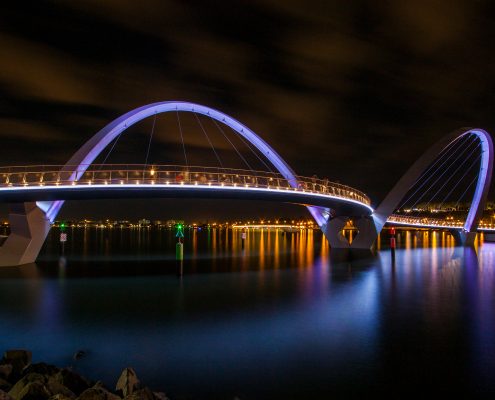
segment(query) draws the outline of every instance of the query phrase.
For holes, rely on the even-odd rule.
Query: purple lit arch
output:
[[[374,214],[380,221],[387,218],[392,214],[413,183],[417,180],[426,168],[437,158],[438,154],[453,142],[467,135],[472,134],[476,135],[479,139],[481,144],[481,159],[480,170],[475,191],[469,212],[464,225],[464,231],[471,232],[476,229],[485,205],[491,181],[493,164],[493,144],[490,135],[485,131],[481,129],[467,128],[461,128],[444,137],[429,149],[423,156],[419,158],[400,180],[376,210]]]
[[[67,163],[64,169],[72,170],[75,165],[79,166],[79,171],[85,171],[89,166],[108,145],[122,132],[133,125],[146,118],[157,114],[176,111],[197,113],[208,116],[226,125],[245,138],[261,152],[287,180],[292,187],[297,187],[296,174],[274,149],[249,128],[235,119],[217,110],[201,105],[187,102],[175,101],[169,101],[150,104],[135,109],[121,116],[110,123],[97,133],[80,148]],[[52,202],[38,202],[37,204],[46,214],[51,222],[55,219],[65,201],[54,201]],[[327,222],[329,213],[328,209],[312,206],[307,206],[317,223],[321,226]],[[80,179],[74,175],[70,179],[75,180]]]

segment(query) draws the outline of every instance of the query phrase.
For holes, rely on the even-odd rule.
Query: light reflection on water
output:
[[[184,277],[177,277],[173,232],[149,229],[133,230],[74,229],[70,232],[65,258],[60,258],[56,231],[51,234],[38,264],[15,269],[0,269],[0,348],[25,347],[33,350],[35,358],[62,365],[72,365],[89,376],[113,384],[122,368],[133,365],[143,381],[157,389],[168,391],[173,397],[232,398],[237,395],[243,398],[327,398],[331,395],[351,397],[404,390],[421,393],[426,385],[433,386],[432,393],[485,394],[495,391],[492,376],[495,366],[495,281],[494,262],[495,244],[485,244],[474,250],[457,248],[449,235],[437,232],[400,231],[394,263],[387,247],[387,234],[380,239],[382,249],[375,258],[337,261],[318,231],[291,233],[273,230],[249,230],[243,247],[239,231],[208,229],[186,232]],[[88,349],[88,356],[77,363],[70,357],[79,349]]]

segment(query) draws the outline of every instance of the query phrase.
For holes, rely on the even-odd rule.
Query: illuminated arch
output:
[[[470,233],[475,232],[484,209],[492,178],[493,162],[493,142],[491,136],[484,130],[476,128],[461,128],[447,135],[436,143],[412,165],[397,183],[382,202],[375,210],[371,217],[374,225],[373,229],[362,229],[367,231],[365,235],[357,235],[351,246],[357,248],[370,248],[379,233],[385,224],[388,218],[395,210],[410,188],[445,148],[455,141],[466,135],[473,134],[477,136],[481,144],[481,157],[480,170],[472,202],[463,229],[463,233]]]
[[[287,180],[292,187],[297,187],[296,174],[277,152],[253,131],[235,119],[215,109],[194,103],[178,101],[167,101],[154,103],[137,108],[119,117],[107,125],[86,142],[73,156],[67,163],[63,170],[73,170],[76,164],[79,171],[85,171],[89,166],[108,145],[122,132],[133,125],[146,118],[158,114],[177,111],[197,113],[208,116],[226,125],[242,136],[258,149]],[[52,202],[37,202],[38,206],[45,212],[50,221],[53,221],[64,203],[62,200]],[[313,206],[307,207],[320,226],[326,222],[329,214],[327,209]],[[80,179],[73,174],[70,178],[74,180]]]

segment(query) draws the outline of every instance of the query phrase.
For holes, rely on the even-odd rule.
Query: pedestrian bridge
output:
[[[387,224],[399,226],[433,229],[443,229],[453,231],[463,231],[465,222],[460,220],[453,220],[437,218],[400,215],[392,214],[387,220]],[[480,221],[477,228],[478,231],[493,232],[495,231],[495,224]]]
[[[299,176],[277,152],[274,148],[248,127],[225,113],[203,105],[180,101],[164,101],[143,106],[130,111],[115,119],[90,138],[64,165],[20,166],[0,167],[0,200],[10,204],[9,218],[11,234],[0,248],[0,266],[17,265],[34,262],[65,200],[105,198],[160,197],[232,198],[270,200],[305,205],[334,250],[343,249],[370,250],[386,222],[408,226],[451,229],[458,237],[461,244],[472,245],[480,223],[491,182],[493,163],[493,145],[491,137],[486,131],[476,128],[462,128],[440,139],[414,163],[377,207],[373,209],[369,198],[357,189],[331,181]],[[405,209],[403,200],[410,201],[412,210],[421,202],[432,203],[429,194],[442,197],[442,204],[448,198],[458,194],[457,205],[469,192],[474,188],[466,220],[454,226],[444,222],[417,219],[396,215],[398,210]],[[158,114],[168,113],[175,117],[184,157],[184,166],[151,162],[149,157]],[[107,159],[124,131],[148,117],[152,120],[147,151],[143,156],[144,164],[106,164]],[[204,135],[203,147],[211,149],[217,167],[191,166],[188,160],[180,113],[192,115],[197,123],[196,129]],[[227,148],[233,148],[248,170],[226,168],[210,136],[214,134],[226,142]],[[259,172],[236,146],[235,142],[245,146],[268,170]],[[350,219],[354,220],[358,233],[350,244],[341,232]],[[108,147],[108,153],[101,164],[96,162]],[[465,189],[458,185],[467,184]]]
[[[363,192],[348,186],[322,179],[296,176],[297,185],[293,188],[289,181],[280,173],[209,167],[192,166],[121,164],[94,164],[87,165],[13,166],[0,168],[0,201],[12,203],[21,202],[37,202],[61,200],[101,199],[118,198],[183,197],[262,200],[271,200],[311,206],[325,207],[350,216],[370,215],[373,211],[370,200]]]

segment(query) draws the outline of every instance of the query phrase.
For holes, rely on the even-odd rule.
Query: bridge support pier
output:
[[[364,217],[360,218],[355,221],[356,228],[358,229],[358,233],[354,239],[351,245],[351,249],[362,250],[366,250],[370,251],[376,240],[379,233],[379,231],[376,225],[375,221],[372,216],[368,217]]]
[[[456,230],[450,230],[449,232],[451,233],[454,238],[456,246],[470,247],[474,246],[477,234],[477,232],[467,232]]]
[[[0,248],[0,267],[21,265],[35,262],[51,226],[50,222],[43,211],[37,206],[35,202],[21,203],[10,204],[9,220],[11,233]]]
[[[329,243],[331,249],[349,249],[350,247],[349,241],[342,235],[342,231],[347,222],[349,218],[341,216],[330,219],[326,225],[322,227],[322,230]]]

